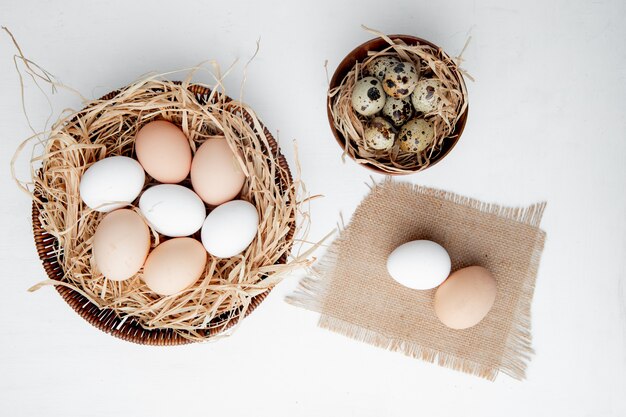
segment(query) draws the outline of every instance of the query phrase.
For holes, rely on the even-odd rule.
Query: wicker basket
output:
[[[160,346],[189,344],[190,340],[168,329],[146,330],[135,319],[122,320],[113,310],[100,308],[72,289],[62,286],[55,286],[58,292],[69,305],[82,317],[97,328],[118,338],[135,343]],[[60,280],[64,275],[63,271],[56,258],[54,249],[58,246],[58,240],[42,229],[39,214],[40,207],[33,201],[32,212],[33,231],[37,251],[48,277],[53,280]],[[262,127],[269,143],[269,149],[264,150],[270,155],[276,159],[277,163],[283,170],[277,170],[276,182],[282,190],[288,188],[293,180],[286,160],[280,152],[276,141],[266,127]],[[233,320],[227,321],[222,325],[218,325],[224,318],[218,317],[213,321],[217,325],[207,330],[205,335],[207,339],[228,329],[237,323]],[[203,86],[190,85],[188,89],[193,93],[200,104],[206,104],[211,90]],[[265,299],[269,290],[252,298],[245,315],[249,314]],[[291,243],[295,230],[295,223],[293,223],[286,239]],[[100,99],[108,100],[116,96],[118,91],[113,91]],[[244,111],[244,118],[248,123],[252,123],[252,117]],[[287,253],[278,262],[286,262]]]

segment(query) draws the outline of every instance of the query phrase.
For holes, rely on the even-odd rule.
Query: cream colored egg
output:
[[[355,111],[364,116],[370,116],[375,114],[383,108],[386,100],[386,95],[379,80],[373,77],[365,77],[356,82],[352,95],[352,106]]]
[[[437,109],[443,97],[443,85],[441,81],[436,79],[420,79],[415,89],[411,95],[411,101],[413,106],[418,112],[429,113]]]
[[[385,56],[376,58],[369,62],[365,67],[364,71],[365,75],[374,77],[381,81],[383,80],[388,70],[396,65],[401,62],[398,58],[390,56]]]
[[[193,188],[203,201],[210,205],[216,206],[236,198],[240,192],[245,181],[245,175],[236,157],[223,136],[208,138],[198,149],[194,156],[191,168],[191,179]]]
[[[130,209],[120,209],[111,212],[104,216],[97,228],[93,238],[92,250],[96,268],[107,278],[114,281],[121,281],[132,277],[140,270],[148,254],[150,246],[150,230],[140,215]]]
[[[456,271],[436,290],[434,302],[434,309],[437,316],[443,324],[452,329],[465,329],[476,325],[487,315],[495,302],[497,289],[494,277],[487,269],[479,266],[471,266]]]
[[[207,254],[202,244],[193,238],[184,237],[167,240],[156,247],[150,254],[145,264],[142,278],[150,290],[160,295],[165,296],[176,294],[192,286],[202,275],[205,269],[207,258]]]
[[[388,97],[382,111],[383,114],[394,126],[399,127],[405,123],[412,117],[413,113],[413,108],[409,99],[410,98],[397,99],[392,97]]]
[[[192,154],[188,139],[182,130],[172,123],[164,120],[157,120],[147,124],[140,129],[135,138],[135,149],[138,160],[148,174],[161,183],[178,183],[185,179],[189,173],[192,159]]]
[[[388,121],[381,117],[376,117],[367,124],[364,130],[364,137],[366,146],[373,150],[387,150],[392,147],[395,139],[395,133],[392,125]]]
[[[414,90],[417,84],[419,76],[419,68],[416,68],[414,64],[409,62],[400,62],[387,71],[382,82],[384,90],[389,97],[400,98],[408,97]]]
[[[430,146],[434,141],[435,132],[433,122],[420,118],[413,118],[402,127],[398,136],[400,150],[404,152],[413,153],[417,153],[421,152]]]

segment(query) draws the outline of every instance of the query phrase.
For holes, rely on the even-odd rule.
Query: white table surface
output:
[[[240,62],[225,84],[230,91],[238,92],[244,64],[261,38],[260,52],[250,67],[244,97],[278,136],[289,162],[294,163],[293,139],[297,139],[304,180],[310,192],[326,195],[312,204],[312,240],[321,238],[336,224],[340,212],[348,219],[366,192],[370,173],[351,162],[343,164],[327,123],[325,109],[326,77],[323,65],[328,58],[331,71],[351,48],[372,37],[359,28],[361,23],[389,33],[405,33],[427,38],[456,55],[471,34],[464,67],[477,79],[468,85],[471,105],[468,124],[460,142],[444,162],[407,180],[506,205],[522,205],[548,200],[542,226],[548,234],[531,309],[535,354],[522,383],[501,374],[495,383],[366,345],[316,327],[317,315],[286,304],[283,298],[295,287],[297,276],[282,283],[232,337],[213,343],[171,348],[144,347],[123,342],[94,329],[74,313],[50,287],[28,294],[27,288],[45,278],[31,235],[30,201],[9,178],[9,162],[17,145],[30,134],[20,106],[19,81],[12,62],[13,47],[5,33],[0,38],[0,106],[2,186],[0,258],[2,285],[0,292],[0,414],[7,416],[348,416],[626,416],[626,223],[626,147],[624,105],[626,98],[626,4],[622,1],[395,1],[220,2],[182,1],[47,1],[3,0],[0,4],[0,24],[10,27],[27,55],[63,81],[93,99],[150,71],[167,72],[215,58],[225,67],[238,57]],[[41,129],[49,110],[43,97],[28,82],[27,107],[35,128]],[[81,106],[77,97],[63,93],[52,97],[55,110]],[[18,172],[25,174],[25,160]]]

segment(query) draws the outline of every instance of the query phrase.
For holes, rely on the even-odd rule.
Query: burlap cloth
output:
[[[522,380],[531,354],[530,309],[537,270],[546,235],[539,227],[545,203],[536,204],[525,208],[509,208],[485,203],[443,191],[388,180],[372,188],[371,192],[360,204],[347,227],[340,234],[309,276],[302,280],[296,292],[286,300],[291,303],[321,313],[319,325],[352,338],[492,380],[501,372]],[[497,296],[494,306],[487,316],[475,327],[463,330],[452,330],[441,324],[435,314],[432,306],[435,290],[420,291],[406,288],[395,282],[386,271],[386,258],[400,244],[417,239],[427,239],[437,242],[447,249],[452,260],[452,271],[476,264],[490,269],[497,281]]]

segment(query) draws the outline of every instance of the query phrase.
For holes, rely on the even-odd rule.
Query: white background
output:
[[[532,306],[535,355],[530,363],[527,380],[519,382],[502,375],[493,383],[356,342],[316,327],[316,314],[287,305],[283,300],[296,284],[297,276],[283,282],[231,338],[214,343],[171,348],[144,347],[120,341],[91,327],[72,311],[50,287],[28,294],[27,288],[45,278],[32,241],[29,197],[17,190],[9,175],[9,161],[19,143],[30,134],[21,109],[19,81],[12,62],[13,47],[6,35],[0,36],[1,219],[0,264],[0,414],[7,416],[322,416],[626,416],[626,262],[626,147],[624,105],[626,98],[626,4],[622,1],[320,1],[248,2],[222,1],[47,1],[1,0],[0,23],[12,29],[26,54],[66,83],[93,99],[150,71],[166,72],[216,58],[225,68],[237,57],[241,60],[225,86],[237,96],[244,62],[250,57],[260,36],[262,49],[249,68],[244,98],[275,133],[278,129],[283,151],[294,166],[293,139],[297,139],[304,180],[310,192],[326,195],[312,204],[313,227],[309,239],[319,239],[333,228],[341,212],[347,220],[367,191],[370,173],[352,162],[342,164],[339,150],[330,133],[325,112],[326,75],[323,66],[327,58],[331,72],[347,52],[372,36],[359,28],[362,23],[388,33],[409,33],[431,40],[456,56],[471,35],[464,66],[477,80],[469,83],[470,109],[468,125],[457,147],[441,164],[406,180],[506,205],[525,205],[547,199],[548,204],[542,225],[548,235]],[[46,101],[27,83],[27,108],[36,129],[42,129],[48,112]],[[52,96],[55,110],[80,107],[80,101],[69,93]]]

